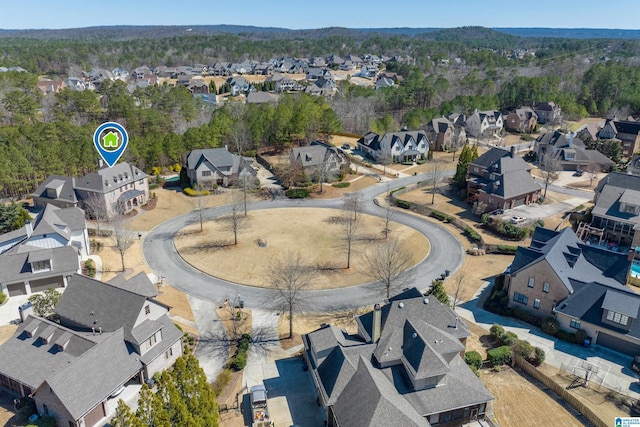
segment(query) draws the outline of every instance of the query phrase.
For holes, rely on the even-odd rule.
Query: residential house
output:
[[[230,68],[231,63],[225,62],[217,62],[219,63],[215,63],[212,69],[210,69],[210,74],[214,75],[215,76],[229,76],[232,74],[232,70]]]
[[[532,108],[538,117],[538,123],[542,124],[551,123],[555,123],[559,121],[561,117],[561,109],[553,102],[536,102],[532,104]]]
[[[640,296],[625,286],[631,262],[626,254],[611,251],[602,247],[583,243],[570,227],[557,231],[538,227],[534,232],[530,246],[518,248],[513,262],[505,274],[505,284],[508,288],[509,305],[541,317],[553,316],[558,320],[561,329],[571,332],[584,330],[592,343],[631,355],[640,354]]]
[[[187,88],[191,93],[192,95],[203,94],[208,94],[209,92],[209,86],[204,80],[200,79],[193,79],[188,82]]]
[[[231,96],[237,96],[243,94],[245,95],[252,91],[256,90],[254,86],[243,77],[241,76],[234,76],[236,77],[231,77],[226,81],[230,86],[230,92]]]
[[[128,79],[129,75],[129,71],[123,68],[117,67],[113,69],[112,69],[111,73],[113,74],[114,79],[126,81]]]
[[[592,210],[591,226],[602,229],[602,240],[616,246],[631,247],[640,247],[640,199],[640,176],[620,173],[612,171],[600,181],[595,189],[594,200],[595,205]]]
[[[251,167],[251,163],[240,155],[232,154],[226,148],[213,148],[192,150],[187,157],[186,167],[188,177],[192,186],[199,186],[203,188],[212,188],[217,185],[228,186],[233,184],[243,175],[257,176],[255,170]]]
[[[273,104],[278,103],[279,95],[267,92],[262,91],[250,92],[246,97],[246,104],[265,104],[269,103]]]
[[[538,160],[541,164],[551,158],[557,166],[558,170],[568,171],[585,170],[606,171],[611,170],[615,163],[597,150],[588,150],[582,140],[576,136],[573,132],[567,134],[557,131],[547,132],[536,139],[534,150]]]
[[[329,56],[327,62],[330,67],[336,68],[340,68],[341,65],[344,64],[345,60],[339,56],[334,54]]]
[[[132,73],[131,72],[131,77],[135,80],[144,78],[152,73],[149,67],[145,66],[141,66],[134,69]]]
[[[100,161],[100,169],[96,172],[78,178],[53,175],[48,177],[32,194],[35,207],[43,207],[47,204],[52,204],[61,207],[80,207],[86,210],[90,210],[91,201],[95,200],[100,201],[106,212],[110,216],[118,212],[126,214],[130,212],[136,207],[146,204],[149,198],[148,176],[138,168],[126,162],[119,163],[111,167],[105,167],[102,161]]]
[[[496,110],[492,110],[488,111],[476,111],[471,115],[466,118],[465,125],[466,133],[470,136],[477,138],[494,138],[500,135],[503,129],[503,118],[501,113]]]
[[[331,78],[332,80],[331,72],[325,68],[308,68],[306,72],[306,80],[317,80],[323,78]]]
[[[530,107],[524,106],[526,107],[520,107],[509,113],[506,118],[504,126],[508,130],[521,133],[533,133],[538,122],[538,117],[534,110]]]
[[[276,73],[269,76],[266,80],[266,82],[275,82],[275,92],[285,92],[293,90],[299,84],[292,79],[280,73]]]
[[[520,157],[516,155],[515,146],[509,151],[499,148],[493,148],[483,154],[469,164],[467,180],[467,201],[483,205],[486,212],[498,209],[510,209],[517,206],[534,203],[538,201],[541,189],[530,174],[530,166]]]
[[[376,160],[384,160],[401,162],[406,161],[413,161],[426,158],[427,153],[430,148],[430,143],[425,131],[419,130],[415,131],[404,131],[387,133],[380,135],[370,132],[362,137],[357,142],[357,148],[366,153],[367,156]]]
[[[95,86],[92,82],[77,78],[73,77],[69,77],[63,81],[65,87],[69,88],[69,90],[74,91],[95,90]]]
[[[433,150],[442,151],[450,149],[463,143],[466,141],[466,132],[463,126],[459,125],[456,125],[448,119],[444,117],[432,119],[426,126],[425,129],[429,141],[431,141]]]
[[[601,139],[615,139],[619,140],[622,146],[622,156],[628,158],[632,157],[636,152],[640,150],[640,122],[625,120],[627,121],[616,120],[615,118],[612,120],[607,120],[605,124],[598,133],[598,137]]]
[[[38,89],[45,95],[52,93],[57,93],[61,90],[66,87],[63,81],[56,81],[49,79],[43,78],[45,79],[39,79],[37,85]]]
[[[86,79],[95,85],[97,89],[105,80],[114,81],[114,76],[112,72],[108,70],[104,69],[94,69],[88,73],[84,73]]]
[[[385,77],[381,77],[380,79],[379,77],[375,84],[375,89],[378,90],[391,87],[395,87],[397,86],[394,81],[390,78]]]
[[[253,74],[260,75],[271,75],[273,72],[273,65],[269,63],[260,63],[255,66],[255,67],[253,71]]]
[[[466,340],[471,334],[466,324],[448,307],[431,297],[425,297],[415,288],[392,298],[383,306],[376,304],[372,312],[356,317],[358,332],[352,336],[332,325],[324,325],[319,329],[303,336],[304,358],[310,369],[320,404],[325,409],[326,425],[330,427],[345,426],[363,427],[374,426],[460,426],[472,421],[481,420],[491,411],[493,397],[463,360]]]
[[[0,291],[8,296],[25,295],[51,288],[61,288],[66,286],[70,276],[80,271],[80,261],[89,255],[90,246],[84,213],[80,208],[59,208],[48,204],[36,217],[33,221],[28,221],[23,228],[0,235]]]
[[[626,170],[628,174],[636,175],[640,175],[640,155],[636,155],[631,159],[627,165],[627,166]]]
[[[577,130],[576,131],[576,137],[580,138],[583,142],[596,141],[598,138],[598,134],[603,125],[604,124],[595,122],[593,123],[589,123],[584,125]]]
[[[377,66],[375,65],[363,65],[359,73],[358,74],[359,77],[368,78],[366,79],[376,80],[377,76],[378,76],[379,70]]]
[[[349,160],[345,154],[335,146],[319,141],[313,141],[309,146],[299,147],[294,147],[290,153],[290,164],[293,166],[298,166],[304,169],[305,173],[315,179],[321,179],[325,182],[336,179],[344,170],[348,170],[349,164]]]
[[[22,322],[13,336],[0,346],[0,386],[17,397],[30,396],[34,399],[38,413],[53,416],[58,425],[82,427],[102,426],[113,417],[117,403],[116,393],[123,387],[136,391],[155,374],[171,366],[182,353],[181,333],[168,318],[168,307],[155,300],[157,293],[154,286],[143,273],[127,281],[102,282],[77,274],[72,276],[55,309],[59,323],[22,312]]]

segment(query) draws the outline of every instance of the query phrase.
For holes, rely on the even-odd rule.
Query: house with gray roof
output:
[[[117,163],[112,167],[107,167],[100,159],[98,171],[79,177],[67,177],[56,175],[49,176],[32,194],[35,207],[43,207],[49,204],[61,207],[79,207],[89,212],[94,201],[102,206],[108,216],[118,213],[127,214],[135,208],[147,204],[149,197],[148,176],[137,167],[126,162]]]
[[[640,247],[640,176],[616,172],[612,172],[600,180],[595,189],[594,198],[595,205],[592,210],[592,217],[591,226],[602,229],[603,240],[615,246],[632,247]]]
[[[441,151],[447,150],[458,146],[466,141],[466,132],[463,126],[456,124],[447,118],[445,117],[432,119],[425,127],[426,134],[429,140],[432,144],[431,149]]]
[[[530,174],[530,166],[520,157],[515,152],[515,146],[509,151],[499,148],[493,148],[483,154],[468,165],[467,186],[467,201],[485,205],[484,212],[500,209],[509,209],[518,206],[537,202],[541,189]]]
[[[303,336],[305,360],[309,366],[318,394],[319,401],[325,409],[326,423],[329,427],[346,426],[365,427],[387,425],[420,426],[442,425],[459,426],[474,420],[484,419],[486,414],[492,412],[493,397],[463,360],[466,340],[471,334],[467,326],[451,309],[432,298],[426,298],[415,288],[389,299],[385,305],[376,304],[373,311],[356,318],[358,333],[351,335],[333,325],[326,325],[315,331]]]
[[[625,286],[631,263],[628,254],[615,252],[599,246],[583,243],[570,227],[559,231],[537,227],[528,248],[519,247],[512,263],[505,274],[505,285],[508,289],[509,306],[518,308],[540,317],[554,316],[563,330],[574,332],[581,329],[592,339],[592,343],[631,355],[640,355],[640,296]]]
[[[424,130],[417,130],[415,131],[409,131],[391,132],[380,135],[370,132],[360,138],[357,142],[357,148],[362,151],[369,157],[375,160],[387,158],[391,161],[403,162],[404,161],[413,161],[426,158],[427,153],[430,148],[430,142]]]
[[[505,128],[511,131],[522,133],[530,133],[534,131],[538,121],[538,117],[534,110],[531,107],[525,106],[524,107],[520,107],[509,113],[505,119]]]
[[[208,189],[213,188],[217,185],[226,186],[233,185],[243,175],[256,176],[256,171],[252,168],[250,160],[236,154],[231,154],[226,147],[222,148],[213,148],[192,150],[187,157],[186,168],[188,177],[192,187],[196,185]]]
[[[532,108],[538,117],[538,123],[542,124],[551,123],[555,123],[560,120],[561,116],[561,110],[559,106],[553,102],[533,102]]]
[[[349,160],[345,154],[335,146],[318,141],[313,141],[309,146],[299,147],[294,147],[290,153],[290,163],[292,167],[297,166],[304,169],[305,173],[313,179],[321,179],[326,182],[337,178],[344,169],[348,170]]]
[[[611,160],[597,150],[591,150],[587,149],[583,141],[573,131],[567,134],[557,131],[544,133],[536,139],[534,151],[540,164],[549,158],[553,159],[559,170],[570,171],[582,170],[609,171],[616,164]]]
[[[601,139],[613,139],[619,141],[622,147],[622,155],[628,158],[632,157],[636,152],[640,150],[640,122],[629,120],[618,120],[615,118],[606,121],[604,126],[599,131],[597,136]]]
[[[8,296],[25,295],[51,288],[61,288],[66,286],[70,275],[80,271],[80,260],[88,256],[90,248],[87,229],[83,211],[78,208],[59,208],[48,204],[33,221],[29,221],[21,228],[0,236],[0,290]]]
[[[498,110],[480,111],[476,110],[473,114],[467,117],[464,125],[467,134],[476,138],[493,138],[499,136],[502,132],[504,123],[502,114]]]
[[[181,333],[168,318],[168,307],[155,300],[154,287],[146,276],[135,278],[131,287],[125,280],[116,285],[74,274],[54,311],[60,319],[57,323],[28,313],[13,336],[0,346],[0,387],[17,396],[32,396],[40,413],[56,417],[57,425],[90,427],[104,425],[113,415],[115,408],[113,394],[123,386],[136,390],[155,373],[170,367],[182,353]]]

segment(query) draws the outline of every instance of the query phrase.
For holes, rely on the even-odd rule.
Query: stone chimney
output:
[[[373,344],[375,343],[380,339],[381,331],[381,308],[380,304],[375,304],[373,314],[372,337]]]
[[[30,238],[32,236],[33,230],[33,226],[31,222],[32,221],[27,220],[26,222],[25,220],[25,229],[27,236],[27,238]]]
[[[516,148],[513,144],[510,148],[510,156],[511,158],[515,158],[516,156]]]

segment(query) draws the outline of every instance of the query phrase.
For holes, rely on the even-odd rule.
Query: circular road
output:
[[[225,298],[242,300],[248,308],[278,309],[274,305],[276,290],[229,282],[203,273],[184,261],[174,246],[174,239],[179,231],[189,225],[199,221],[196,211],[177,217],[163,223],[148,232],[143,241],[143,253],[147,264],[158,277],[163,276],[165,281],[181,291],[193,296],[221,304]],[[464,255],[463,247],[456,237],[443,227],[412,214],[400,211],[395,214],[394,221],[412,227],[427,237],[431,245],[429,255],[413,268],[413,286],[422,289],[428,288],[432,280],[438,277],[446,270],[453,272],[461,266]],[[375,282],[337,289],[317,290],[304,291],[308,311],[315,312],[333,311],[372,305],[384,299],[384,294]],[[284,199],[254,202],[249,205],[250,210],[277,208],[342,208],[343,198],[324,200],[296,200]],[[387,183],[380,183],[359,191],[364,201],[363,213],[380,216],[384,215],[384,209],[376,205],[372,199],[389,190]],[[207,220],[215,218],[230,212],[230,205],[214,208],[208,208],[202,213]],[[391,189],[413,184],[421,179],[420,175],[393,180]]]

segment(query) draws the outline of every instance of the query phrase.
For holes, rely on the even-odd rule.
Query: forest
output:
[[[625,117],[640,113],[640,72],[637,41],[623,40],[526,39],[475,27],[432,32],[414,36],[371,34],[354,38],[332,33],[325,37],[264,36],[229,34],[140,38],[129,40],[0,38],[0,66],[20,65],[29,72],[0,72],[0,196],[15,198],[26,195],[50,174],[80,175],[97,169],[97,157],[90,139],[98,123],[117,120],[127,128],[131,142],[123,158],[145,170],[182,164],[187,153],[195,148],[228,146],[231,151],[251,155],[266,146],[278,150],[292,145],[306,143],[323,134],[338,131],[363,134],[371,130],[378,132],[419,128],[435,117],[456,112],[467,114],[477,110],[496,109],[504,111],[540,100],[557,102],[568,120],[592,115]],[[108,68],[147,65],[187,65],[246,59],[266,60],[278,56],[317,56],[363,54],[408,55],[414,60],[387,62],[387,70],[404,77],[399,86],[378,90],[339,81],[337,95],[327,99],[303,94],[285,94],[277,104],[247,104],[231,101],[217,109],[202,103],[181,86],[155,85],[130,93],[124,81],[105,82],[95,91],[64,91],[44,96],[37,88],[38,75],[63,76],[101,66]],[[537,53],[514,60],[506,52],[525,46]]]

